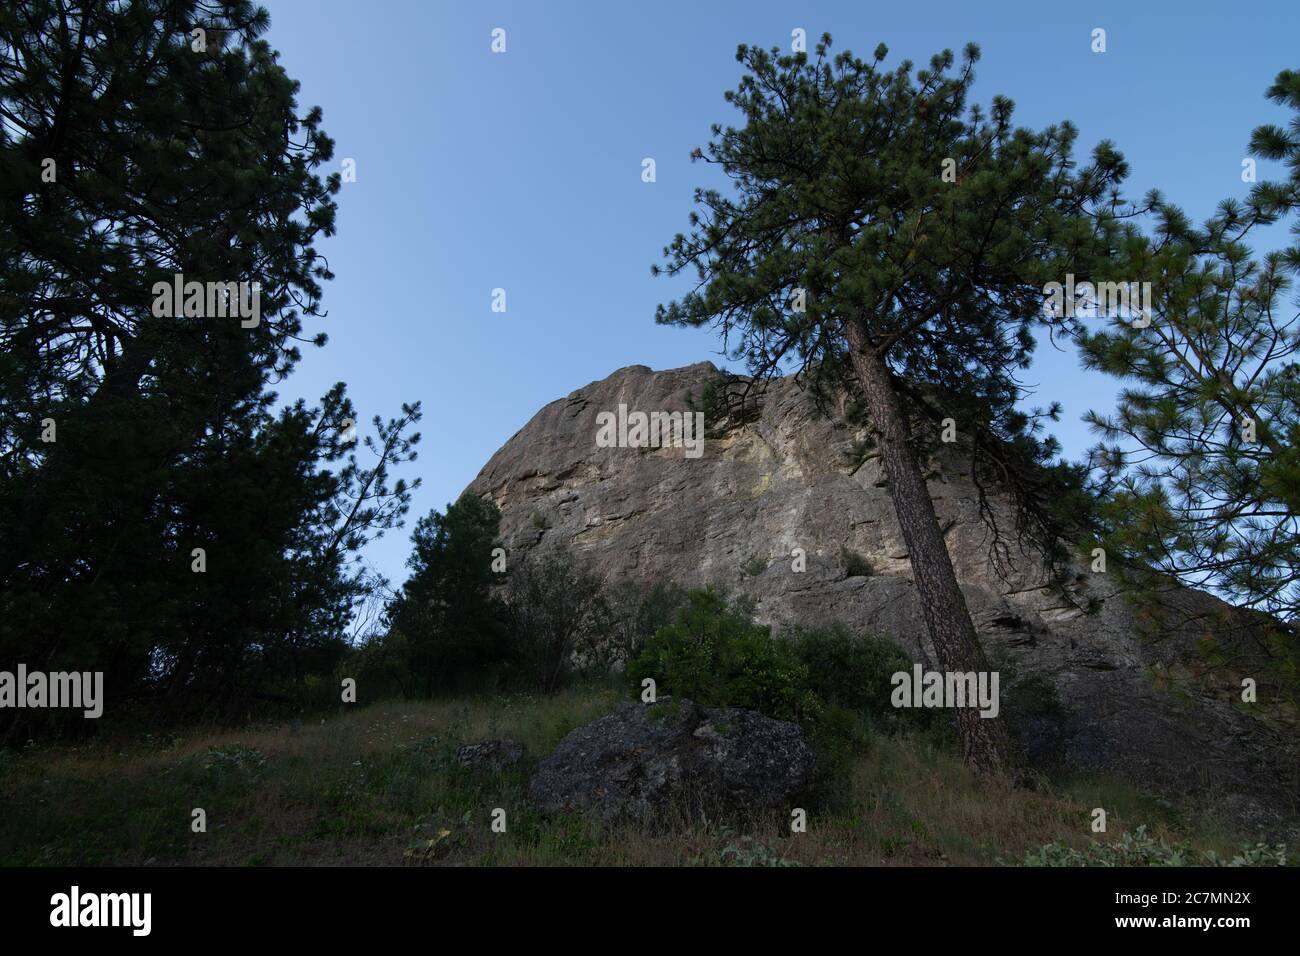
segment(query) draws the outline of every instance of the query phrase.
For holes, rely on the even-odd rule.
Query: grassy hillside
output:
[[[325,865],[606,865],[758,864],[953,865],[1017,863],[1053,840],[1078,849],[1089,843],[1090,808],[1103,804],[1109,811],[1108,842],[1146,823],[1152,837],[1231,854],[1238,841],[1190,828],[1168,806],[1122,787],[1098,783],[1062,791],[1029,790],[976,779],[946,746],[926,736],[875,737],[855,762],[844,799],[809,811],[807,833],[790,834],[788,816],[726,822],[684,818],[669,822],[667,832],[650,833],[564,816],[545,818],[527,806],[523,796],[532,767],[565,733],[613,709],[619,696],[608,687],[590,686],[554,695],[377,704],[299,727],[289,724],[250,727],[241,731],[152,736],[106,744],[0,753],[0,865],[54,864]],[[530,751],[523,764],[498,775],[475,774],[455,766],[453,754],[460,743],[497,737],[520,740]],[[207,833],[191,833],[192,809],[206,810]],[[506,833],[491,831],[493,809],[506,810]]]

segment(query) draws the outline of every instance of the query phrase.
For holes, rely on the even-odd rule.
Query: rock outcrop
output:
[[[503,541],[513,561],[550,548],[570,548],[610,576],[647,582],[669,578],[686,587],[718,583],[756,598],[760,617],[774,624],[843,621],[858,631],[892,638],[927,667],[934,667],[906,552],[878,461],[852,465],[846,453],[860,432],[820,408],[791,378],[770,384],[757,418],[706,441],[698,458],[679,447],[599,447],[596,440],[601,411],[686,411],[717,370],[708,362],[666,372],[631,366],[545,406],[491,458],[470,487],[501,506]],[[1213,802],[1245,827],[1282,831],[1294,822],[1300,781],[1293,726],[1274,718],[1275,708],[1242,706],[1239,681],[1262,670],[1266,659],[1255,621],[1205,594],[1176,590],[1166,600],[1168,619],[1179,622],[1154,633],[1122,591],[1113,573],[1093,573],[1082,555],[1065,594],[1046,587],[1039,561],[1022,553],[1010,568],[996,569],[975,489],[956,455],[931,464],[930,487],[952,558],[984,647],[1003,677],[1004,711],[1019,717],[1030,754],[1046,767],[1117,775],[1186,803]],[[1051,685],[1054,707],[1027,714],[1015,697],[1030,677]],[[1206,641],[1214,646],[1220,670],[1204,674]],[[866,559],[870,574],[851,566],[850,551]],[[806,569],[796,570],[798,553],[805,555]],[[1006,502],[991,501],[1006,519]]]
[[[652,705],[626,704],[613,713],[568,734],[540,765],[529,786],[529,800],[545,811],[573,810],[593,813],[607,821],[625,819],[646,822],[668,813],[700,808],[712,813],[731,813],[786,808],[810,783],[816,760],[799,726],[748,710],[731,708],[705,709],[688,700],[664,698]]]

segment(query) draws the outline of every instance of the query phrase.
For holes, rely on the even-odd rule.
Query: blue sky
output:
[[[371,545],[366,560],[400,584],[414,518],[455,499],[494,451],[546,403],[628,364],[670,368],[718,357],[718,340],[707,331],[655,326],[653,309],[683,287],[648,272],[671,237],[686,228],[693,187],[712,183],[688,153],[708,140],[709,124],[736,118],[722,97],[738,80],[737,43],[788,47],[796,26],[866,56],[881,41],[890,48],[889,66],[975,41],[983,48],[974,98],[1005,94],[1017,103],[1017,122],[1035,128],[1068,118],[1079,126],[1082,156],[1100,139],[1111,138],[1131,163],[1130,194],[1157,187],[1199,219],[1225,197],[1246,195],[1240,167],[1252,127],[1287,118],[1262,95],[1279,69],[1299,67],[1300,4],[1285,0],[1236,4],[1172,2],[1061,4],[935,0],[922,4],[725,2],[434,2],[427,0],[262,0],[272,16],[268,40],[301,88],[300,106],[320,105],[339,161],[354,158],[358,178],[339,193],[338,234],[319,245],[337,276],[325,289],[327,347],[309,350],[281,396],[316,399],[336,380],[346,381],[362,420],[395,414],[402,401],[423,400],[421,457],[405,474],[424,478],[406,527]],[[1026,381],[1038,388],[1030,403],[1063,402],[1064,418],[1054,429],[1070,458],[1080,456],[1093,441],[1078,418],[1089,408],[1109,409],[1116,385],[1080,371],[1074,356],[1042,347]],[[506,289],[507,313],[491,312],[491,292]],[[657,182],[641,182],[642,159],[656,160]],[[1106,29],[1107,52],[1091,52],[1091,32]],[[506,30],[506,53],[491,53],[491,33]]]

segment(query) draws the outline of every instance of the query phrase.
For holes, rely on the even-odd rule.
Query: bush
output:
[[[1238,854],[1229,859],[1222,858],[1212,851],[1197,853],[1186,843],[1167,844],[1150,836],[1144,824],[1132,832],[1126,832],[1119,841],[1108,843],[1091,842],[1084,850],[1077,850],[1059,841],[1048,844],[1027,854],[1022,863],[1026,866],[1213,866],[1230,867],[1287,865],[1285,845],[1243,844]]]
[[[847,577],[870,576],[875,572],[867,559],[860,554],[849,549],[841,547],[841,559]]]
[[[686,591],[671,581],[661,581],[649,586],[624,579],[604,587],[601,632],[598,640],[590,642],[580,649],[585,663],[596,671],[610,672],[624,669],[630,661],[639,655],[646,643],[660,627],[670,623],[687,600]]]
[[[237,743],[223,747],[211,746],[204,752],[192,755],[182,760],[177,769],[188,784],[209,794],[235,795],[245,793],[255,785],[265,772],[267,761],[265,755],[258,750]]]
[[[745,836],[721,849],[713,848],[689,860],[688,865],[695,866],[722,867],[798,867],[803,865],[799,862],[782,857],[779,851],[749,836]]]
[[[933,718],[933,711],[911,709],[897,710],[891,706],[892,675],[900,671],[911,671],[913,662],[897,644],[886,639],[874,637],[856,637],[842,623],[824,627],[794,630],[790,640],[808,670],[810,689],[828,704],[855,712],[877,723],[904,719],[924,722]]]
[[[904,722],[929,729],[938,719],[934,710],[895,710],[891,704],[892,676],[914,665],[898,645],[878,637],[856,637],[843,625],[794,631],[785,640],[772,636],[771,629],[753,622],[751,604],[728,601],[725,594],[709,589],[690,592],[671,624],[659,628],[628,666],[627,679],[634,693],[640,693],[642,680],[653,678],[658,695],[688,698],[704,706],[733,706],[800,723],[819,762],[812,788],[823,799],[833,802],[846,794],[855,757],[870,744],[871,724]]]
[[[1055,685],[1043,674],[1029,674],[1020,677],[1008,668],[1002,670],[1002,718],[1013,733],[1027,763],[1041,769],[1062,767],[1065,760],[1068,714],[1061,701]]]
[[[789,640],[808,670],[810,690],[824,703],[823,712],[805,728],[818,756],[817,789],[830,800],[848,796],[846,789],[854,758],[868,746],[872,730],[881,726],[897,726],[901,723],[928,728],[936,719],[934,710],[897,710],[891,705],[892,675],[900,671],[910,671],[913,662],[901,648],[885,638],[855,637],[847,627],[837,623],[825,627],[794,630]]]
[[[659,629],[627,668],[629,682],[638,694],[644,678],[654,678],[658,693],[689,698],[706,706],[733,706],[754,709],[780,719],[800,720],[812,737],[860,742],[871,724],[905,721],[927,726],[935,720],[935,712],[924,709],[899,711],[891,706],[892,674],[911,670],[913,662],[899,646],[883,638],[856,637],[842,624],[793,631],[786,639],[773,638],[768,627],[753,623],[749,605],[729,602],[724,594],[713,590],[693,591],[671,625]]]
[[[803,721],[803,728],[816,757],[816,767],[812,784],[812,791],[828,803],[846,805],[852,800],[852,772],[856,757],[866,751],[870,744],[871,729],[869,720],[862,714],[840,706],[826,705],[813,719]]]
[[[934,710],[895,711],[890,702],[893,673],[911,670],[912,662],[896,644],[880,638],[855,638],[844,625],[793,632],[788,639],[773,638],[768,628],[752,622],[750,605],[730,602],[717,590],[690,591],[686,606],[679,611],[672,624],[660,628],[626,670],[633,692],[640,693],[642,679],[653,678],[659,694],[689,698],[705,706],[732,706],[754,709],[774,718],[799,721],[818,759],[813,791],[831,803],[846,795],[855,758],[868,746],[873,723],[906,721],[927,728],[937,720]]]
[[[747,605],[730,603],[723,593],[708,589],[689,592],[686,606],[679,610],[672,624],[660,628],[626,669],[633,691],[639,693],[643,679],[654,679],[658,694],[688,698],[704,706],[733,706],[755,710],[779,719],[800,720],[816,716],[821,703],[809,688],[808,670],[789,643],[772,638],[769,628],[752,622]]]
[[[315,693],[309,702],[315,709],[325,710],[337,705],[342,679],[350,677],[356,680],[358,688],[367,700],[417,696],[423,682],[417,680],[411,669],[411,651],[405,635],[397,630],[386,633],[366,635],[353,646],[340,662],[333,678]]]
[[[506,586],[505,604],[511,643],[526,665],[531,684],[544,691],[554,691],[566,685],[573,674],[575,655],[590,656],[590,649],[599,645],[606,632],[602,582],[593,570],[563,551],[531,557],[511,573]]]

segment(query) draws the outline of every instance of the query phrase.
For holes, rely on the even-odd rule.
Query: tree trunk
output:
[[[906,416],[884,360],[870,345],[861,326],[850,321],[847,332],[853,365],[869,412],[890,494],[912,565],[915,583],[931,641],[944,672],[989,672],[989,666],[981,648],[938,523],[931,498],[909,438]],[[999,718],[983,718],[975,706],[956,708],[955,717],[966,761],[982,774],[1006,768],[1007,750],[1005,730]]]

